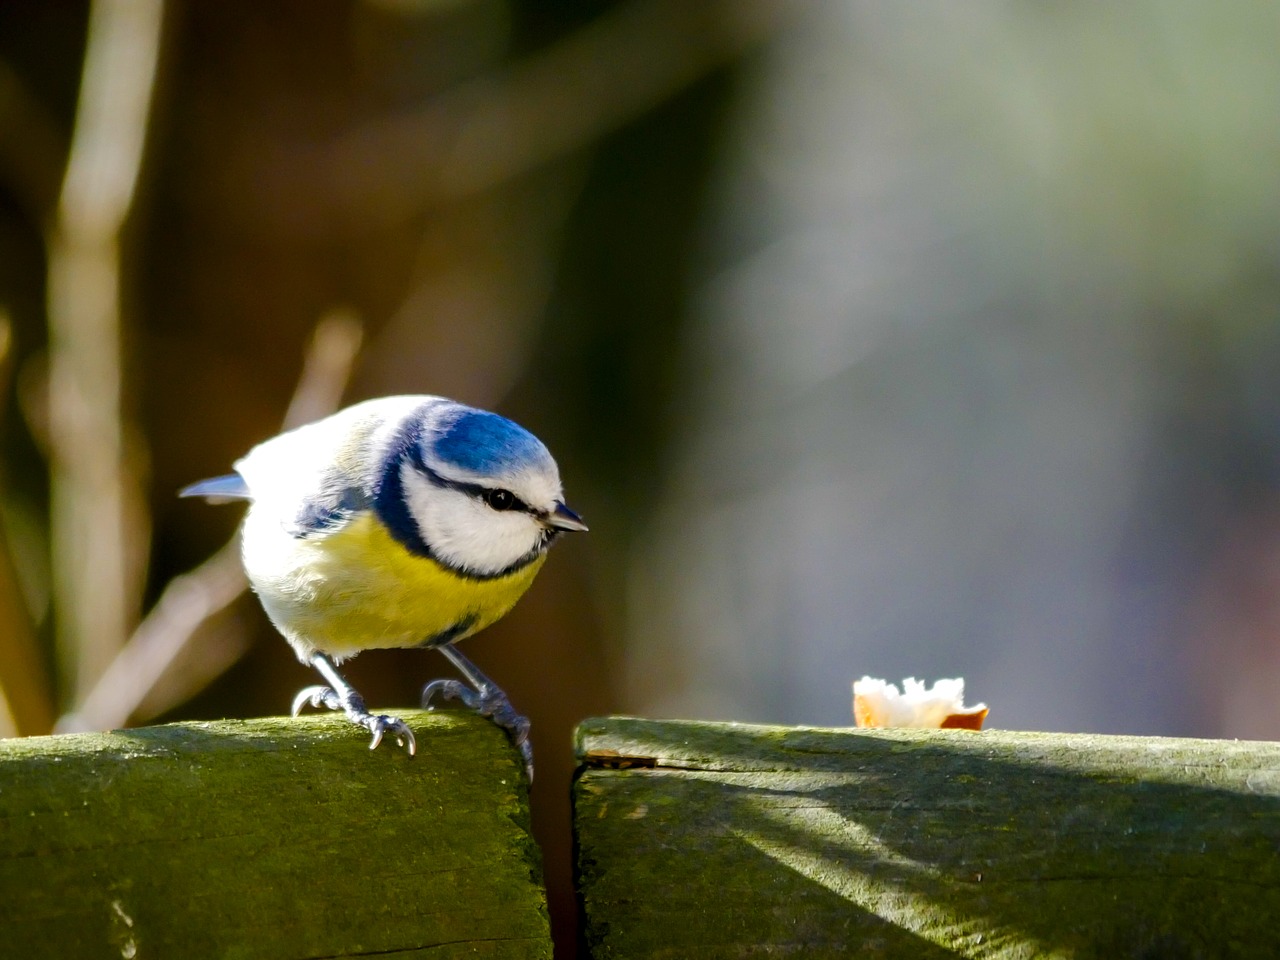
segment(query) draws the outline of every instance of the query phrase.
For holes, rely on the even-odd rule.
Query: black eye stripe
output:
[[[479,484],[445,478],[418,459],[414,460],[414,467],[436,486],[454,490],[464,493],[484,503],[493,509],[503,512],[516,511],[538,516],[539,512],[505,488],[491,488]],[[490,498],[497,494],[505,494],[511,499],[508,506],[494,506]]]

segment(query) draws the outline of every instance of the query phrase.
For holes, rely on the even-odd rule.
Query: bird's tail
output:
[[[242,499],[250,499],[250,492],[243,477],[237,473],[206,479],[190,485],[179,491],[178,497],[203,497],[213,503]]]

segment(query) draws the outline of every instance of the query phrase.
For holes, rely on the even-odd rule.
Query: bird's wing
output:
[[[298,538],[324,538],[347,525],[351,519],[372,507],[372,492],[382,468],[384,450],[401,422],[427,403],[440,402],[440,398],[425,396],[399,396],[380,398],[357,404],[322,420],[291,430],[261,443],[235,463],[236,475],[196,484],[182,492],[186,495],[212,495],[216,497],[244,497],[254,500],[259,511],[279,517],[285,529]]]
[[[329,535],[346,525],[351,519],[370,508],[372,503],[370,495],[362,485],[350,482],[348,477],[338,474],[323,481],[318,489],[301,500],[296,517],[286,527],[293,536],[302,539],[310,539]]]
[[[269,512],[279,516],[286,530],[295,537],[309,539],[326,537],[345,527],[351,519],[372,508],[373,490],[382,469],[385,445],[404,418],[431,397],[395,397],[366,401],[316,423],[307,425],[265,441],[236,463],[236,469],[246,477],[254,499]]]

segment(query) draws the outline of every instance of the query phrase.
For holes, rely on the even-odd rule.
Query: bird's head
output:
[[[561,532],[587,530],[581,519],[564,504],[558,466],[543,443],[525,429],[496,414],[447,401],[427,406],[416,415],[421,419],[398,466],[405,505],[431,555],[452,569],[488,578],[518,567],[542,554]]]

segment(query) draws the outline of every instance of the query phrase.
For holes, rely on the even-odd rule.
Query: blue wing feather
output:
[[[359,486],[338,486],[324,485],[319,493],[303,502],[289,530],[293,536],[303,539],[324,536],[343,526],[355,516],[371,507],[371,498]]]

